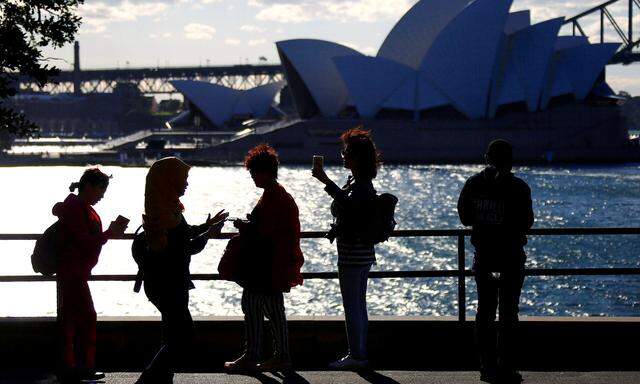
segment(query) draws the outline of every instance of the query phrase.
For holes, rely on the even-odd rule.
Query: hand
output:
[[[249,224],[247,221],[241,219],[237,219],[233,221],[233,223],[234,227],[238,229],[241,233],[242,232],[246,229]]]
[[[210,237],[214,237],[220,235],[222,229],[224,225],[224,221],[221,221],[213,225],[209,228],[208,235]]]
[[[113,238],[119,238],[123,237],[125,229],[126,229],[127,225],[124,225],[113,220],[110,224],[108,229],[111,233]]]
[[[222,222],[223,223],[225,219],[230,215],[227,211],[226,213],[224,209],[220,211],[212,218],[210,214],[208,216],[206,222],[207,225],[211,226],[218,223]]]
[[[312,169],[312,176],[317,179],[325,185],[330,183],[331,182],[330,178],[326,175],[324,168],[320,168],[318,167]]]

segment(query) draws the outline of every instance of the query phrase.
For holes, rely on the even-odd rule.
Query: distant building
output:
[[[530,11],[510,12],[512,0],[421,0],[416,3],[398,22],[385,39],[375,57],[367,56],[351,48],[329,41],[306,39],[280,41],[276,44],[298,114],[305,119],[313,116],[365,118],[407,117],[417,120],[428,118],[432,113],[472,120],[493,118],[506,111],[533,112],[544,110],[557,101],[580,101],[592,96],[610,96],[614,93],[604,80],[604,69],[620,44],[590,44],[585,37],[557,36],[565,18],[558,18],[531,25]]]
[[[184,106],[185,112],[168,122],[168,126],[191,126],[196,129],[215,130],[239,126],[242,121],[255,118],[263,118],[274,112],[276,105],[275,99],[285,86],[285,82],[281,81],[271,83],[245,90],[239,90],[207,82],[199,81],[175,80],[170,83],[183,95],[185,100]]]
[[[162,128],[162,121],[151,113],[157,112],[157,103],[153,97],[147,97],[141,94],[134,84],[118,84],[113,93],[89,94],[82,94],[78,96],[71,94],[55,94],[21,93],[13,97],[11,101],[16,109],[23,111],[29,119],[40,126],[42,136],[69,136],[114,137],[124,135],[143,129]]]

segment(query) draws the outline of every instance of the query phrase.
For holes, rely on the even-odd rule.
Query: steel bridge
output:
[[[20,78],[20,90],[30,92],[67,93],[74,93],[78,86],[81,93],[108,93],[113,92],[116,86],[122,83],[135,84],[142,93],[149,94],[164,94],[177,92],[168,81],[175,80],[192,80],[205,81],[237,89],[246,89],[284,79],[281,65],[235,65],[228,66],[188,67],[160,68],[106,69],[63,71],[55,78],[55,82],[40,87],[34,82],[27,78]]]
[[[621,42],[622,44],[619,50],[609,63],[614,64],[623,64],[627,65],[640,60],[640,53],[637,49],[640,43],[640,39],[635,39],[634,34],[634,24],[639,22],[634,20],[634,10],[640,10],[640,0],[610,0],[566,20],[564,25],[571,25],[573,36],[594,37],[589,35],[585,31],[582,22],[591,17],[599,17],[599,31],[598,42],[604,43],[607,32],[613,31],[614,40],[609,42]],[[625,14],[626,28],[622,26],[615,17],[615,12],[611,10],[614,5],[617,6],[624,6]]]
[[[282,66],[277,64],[191,67],[111,69],[80,70],[79,59],[79,47],[77,43],[75,47],[74,70],[61,72],[54,82],[41,87],[25,76],[19,79],[20,90],[28,92],[64,93],[86,94],[91,93],[112,93],[118,84],[134,84],[143,94],[169,94],[177,92],[170,83],[171,80],[192,80],[205,81],[237,89],[246,89],[284,79]],[[599,17],[599,42],[605,42],[605,36],[613,36],[613,41],[622,43],[621,48],[611,60],[611,64],[630,64],[640,60],[640,50],[637,50],[640,40],[634,38],[634,11],[640,8],[640,0],[610,0],[566,20],[564,26],[570,26],[574,36],[594,37],[587,34],[584,27],[590,18]],[[611,10],[613,6],[625,6],[626,28],[614,17],[620,13]]]

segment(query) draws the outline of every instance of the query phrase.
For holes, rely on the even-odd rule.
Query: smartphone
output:
[[[116,223],[124,228],[127,227],[130,221],[129,219],[121,215],[119,215],[116,219],[115,221]]]
[[[313,158],[313,169],[322,169],[324,165],[324,156],[318,155],[314,155]]]

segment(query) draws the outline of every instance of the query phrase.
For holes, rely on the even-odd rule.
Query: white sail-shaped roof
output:
[[[564,68],[566,74],[574,89],[574,94],[577,100],[583,100],[589,93],[598,77],[601,73],[603,69],[616,52],[620,45],[619,43],[605,43],[603,44],[593,44],[575,47],[559,51],[557,54],[558,65]]]
[[[169,82],[175,87],[177,91],[183,94],[186,99],[201,111],[204,116],[218,126],[222,125],[232,117],[234,109],[240,94],[238,90],[233,89],[223,86],[206,82],[186,80],[174,80]]]
[[[550,65],[549,75],[545,87],[541,96],[540,109],[546,109],[548,106],[551,98],[562,95],[573,94],[574,90],[565,72],[565,68],[558,64],[557,53],[556,53]]]
[[[412,111],[416,110],[417,82],[418,72],[415,72],[408,77],[395,89],[391,95],[390,95],[383,101],[382,106],[384,108]]]
[[[275,96],[286,84],[282,81],[268,84],[247,90],[238,90],[219,85],[201,81],[181,80],[174,80],[169,82],[193,105],[209,120],[220,127],[235,115],[251,115],[255,117],[262,117],[266,115],[273,104]]]
[[[470,0],[420,0],[401,18],[390,32],[379,49],[377,56],[393,60],[418,70],[425,55],[442,30],[469,4]]]
[[[589,44],[588,38],[584,36],[558,36],[555,46],[555,50],[557,51],[575,47]]]
[[[448,97],[456,108],[470,118],[481,118],[485,116],[487,111],[488,97],[499,47],[501,46],[505,26],[512,0],[476,0],[463,10],[440,34],[427,53],[421,67],[428,79],[444,94]]]
[[[382,108],[383,101],[407,78],[412,75],[415,71],[411,68],[397,62],[382,58],[377,58],[365,56],[345,56],[333,58],[334,62],[349,92],[350,98],[361,116],[366,117],[374,117],[377,112]]]
[[[266,115],[274,104],[276,95],[283,89],[286,83],[282,81],[275,82],[266,84],[243,91],[243,96],[255,116],[262,116]]]
[[[336,116],[345,106],[348,98],[348,92],[332,60],[336,56],[363,55],[348,47],[327,41],[310,39],[297,39],[277,42],[276,44],[281,57],[289,62],[293,68],[285,67],[285,73],[288,79],[293,76],[299,76],[304,85],[323,116],[328,117]],[[301,97],[298,91],[292,87],[293,98]],[[295,74],[289,73],[295,69]]]
[[[418,83],[416,110],[423,110],[448,105],[452,102],[441,92],[431,82],[422,72],[418,77],[417,81]]]
[[[511,12],[508,17],[505,25],[504,32],[507,34],[511,34],[518,31],[526,28],[531,25],[531,14],[529,10],[522,10],[524,11]]]
[[[303,118],[318,115],[334,117],[347,106],[356,108],[362,117],[373,117],[383,108],[420,112],[427,109],[450,105],[470,119],[493,117],[500,106],[515,103],[525,103],[530,112],[546,108],[553,97],[572,94],[578,99],[585,98],[591,91],[597,78],[615,51],[614,45],[591,45],[585,36],[557,36],[564,19],[559,18],[532,25],[530,10],[510,12],[513,0],[419,0],[397,23],[383,42],[376,57],[369,57],[342,45],[319,40],[290,40],[276,43],[298,113]]]
[[[519,101],[526,101],[529,111],[538,110],[540,98],[546,84],[549,72],[549,66],[553,56],[556,38],[565,18],[558,18],[539,23],[516,32],[509,37],[507,67],[505,71],[507,81],[503,84],[510,85],[501,91],[501,100],[497,105]],[[514,96],[524,90],[524,98],[521,100]],[[522,86],[519,88],[513,84],[515,80]]]

